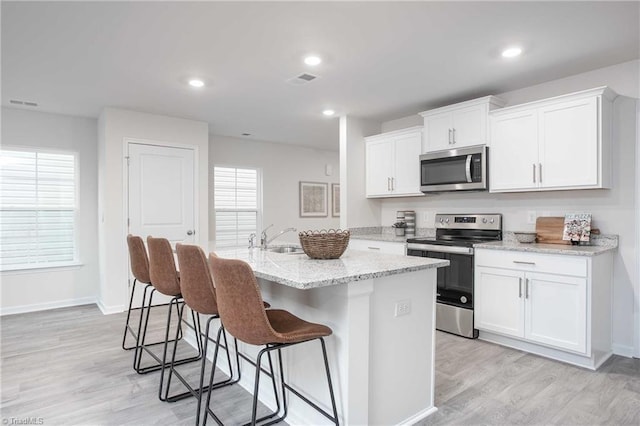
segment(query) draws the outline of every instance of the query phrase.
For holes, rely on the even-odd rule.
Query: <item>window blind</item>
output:
[[[259,177],[258,170],[254,169],[223,167],[215,166],[214,171],[214,194],[216,234],[216,249],[246,246],[250,233],[257,233],[259,212]]]
[[[55,153],[34,151],[0,150],[0,269],[6,270],[53,266],[76,262],[75,231],[76,187],[76,156],[71,153]]]

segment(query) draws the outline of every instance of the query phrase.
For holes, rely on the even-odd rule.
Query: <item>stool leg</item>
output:
[[[198,398],[196,414],[196,426],[199,425],[202,402],[203,393],[205,392],[204,385],[204,379],[206,368],[207,352],[208,348],[210,327],[211,323],[214,318],[210,318],[207,322],[204,341],[203,357],[202,358],[199,386]],[[220,338],[223,328],[219,327],[215,342],[219,342]],[[213,384],[211,381],[207,389],[210,392],[213,388]],[[216,348],[214,358],[217,358],[217,350],[218,348],[216,344]],[[211,368],[215,370],[216,367],[214,362]],[[228,352],[228,345],[227,347],[227,354]]]
[[[282,360],[281,348],[278,348],[277,352],[280,372],[280,378],[282,387],[283,409],[284,410],[281,419],[282,420],[287,416],[288,412],[288,406],[286,396],[284,373],[284,372]],[[275,387],[275,382],[274,385]]]
[[[145,302],[146,294],[143,294],[143,303],[141,311],[139,324],[138,329],[138,337],[136,343],[136,347],[134,355],[134,369],[140,374],[144,373],[140,367],[142,355],[142,348],[145,344],[146,334],[151,306],[152,304],[153,296],[155,292],[155,288],[151,290],[149,298],[148,306],[145,306]]]
[[[162,392],[165,371],[167,358],[167,350],[169,338],[171,322],[172,310],[173,304],[175,303],[179,314],[178,317],[178,323],[177,327],[179,330],[182,316],[182,312],[184,308],[184,304],[180,305],[177,297],[171,298],[168,311],[166,328],[165,333],[165,343],[163,349],[163,355],[161,360],[160,377],[160,382],[159,399],[163,401]],[[177,344],[177,338],[174,347],[174,357]],[[172,366],[174,361],[172,360]]]
[[[338,426],[339,424],[337,409],[335,399],[330,373],[326,347],[324,339],[321,336],[320,341],[322,349],[325,368],[329,390],[335,424]]]
[[[134,346],[127,347],[125,343],[126,343],[126,339],[127,335],[130,330],[129,322],[131,314],[132,306],[137,280],[135,277],[132,286],[129,305],[127,315],[124,331],[122,343],[122,349],[126,350],[134,349],[136,347]]]
[[[163,390],[164,373],[165,369],[166,361],[164,356],[163,358],[162,367],[162,371],[160,376],[159,393],[159,399],[162,401],[166,401],[168,396],[171,380],[173,375],[175,359],[177,350],[178,341],[178,337],[180,330],[179,325],[176,329],[176,337],[173,342],[173,347],[171,360],[168,367],[169,372],[168,374],[166,388],[164,395],[162,394]],[[185,306],[184,304],[177,307],[178,317],[178,322],[181,323],[183,317],[183,313]],[[169,312],[169,317],[171,314]],[[166,326],[169,327],[169,324]],[[165,350],[166,353],[166,347]]]
[[[219,426],[223,426],[223,424],[214,412],[210,408],[210,401],[212,392],[208,392],[207,398],[206,400],[204,417],[203,421],[203,425],[206,425],[208,416],[211,415]],[[212,368],[208,386],[210,390],[213,385],[217,361],[217,357],[220,344],[219,333],[220,335],[220,329],[218,333],[218,337],[216,340],[216,345],[214,351],[214,355],[212,361]],[[236,345],[236,351],[237,349],[237,343]]]
[[[264,347],[259,353],[257,359],[256,366],[256,370],[254,382],[254,387],[252,407],[252,416],[251,425],[256,425],[257,407],[258,395],[259,387],[261,359],[262,355],[269,349]]]

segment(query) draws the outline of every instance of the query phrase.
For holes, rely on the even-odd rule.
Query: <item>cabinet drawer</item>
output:
[[[544,254],[501,250],[483,249],[476,249],[475,254],[475,266],[481,266],[512,269],[525,271],[551,273],[561,275],[566,275],[583,277],[587,277],[587,258],[583,257]]]

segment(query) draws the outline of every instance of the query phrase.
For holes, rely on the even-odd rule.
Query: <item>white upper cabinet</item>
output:
[[[505,104],[502,100],[493,96],[485,97],[419,113],[424,118],[425,142],[425,152],[430,152],[476,145],[486,144],[488,140],[488,112]]]
[[[379,197],[414,196],[425,195],[420,190],[420,172],[419,159],[422,149],[422,125],[412,128],[386,133],[365,138],[366,144],[366,194],[368,198]]]
[[[490,112],[491,139],[490,144],[490,192],[496,192],[605,188],[610,187],[610,172],[611,116],[612,104],[615,94],[604,87]]]

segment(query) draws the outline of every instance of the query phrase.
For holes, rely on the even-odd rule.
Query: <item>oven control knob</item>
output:
[[[446,221],[444,222],[449,223],[449,219],[448,218],[444,220]]]
[[[462,304],[463,303],[467,303],[468,300],[466,296],[461,296],[460,300]]]
[[[444,219],[442,218],[440,218],[439,222],[442,223],[444,222]]]
[[[494,223],[494,219],[490,219],[490,223]]]
[[[483,223],[487,223],[487,219],[485,218],[483,218],[482,221]]]

